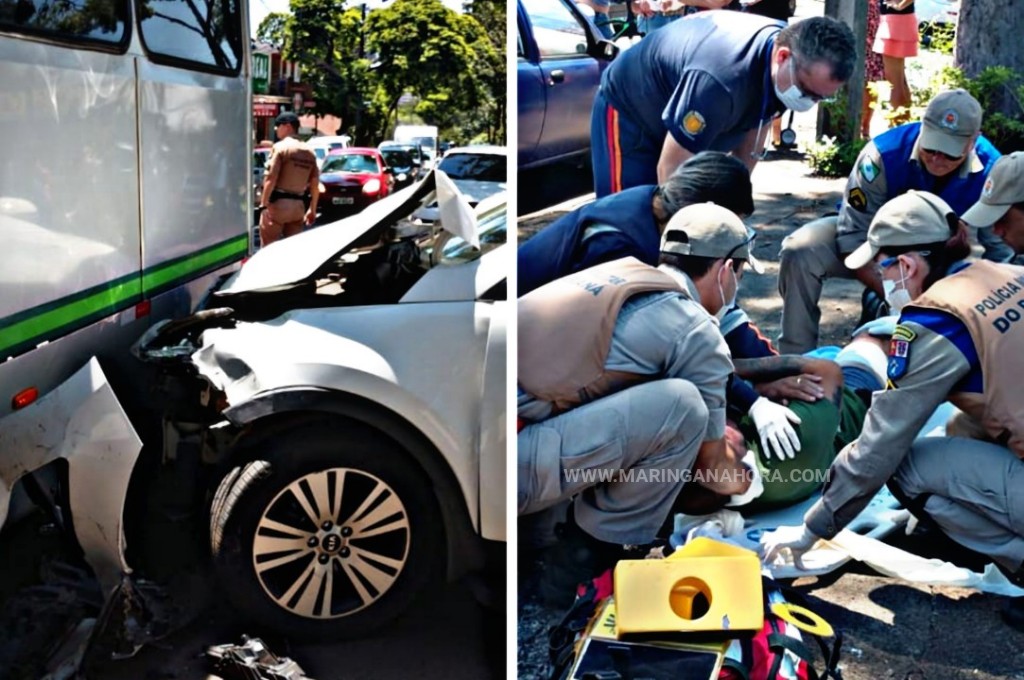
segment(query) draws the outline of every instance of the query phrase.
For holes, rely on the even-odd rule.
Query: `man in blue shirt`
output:
[[[640,43],[623,53],[606,69],[592,110],[591,145],[596,191],[598,198],[635,186],[663,183],[679,165],[702,150],[729,151],[752,170],[760,153],[772,119],[787,108],[806,112],[819,100],[832,96],[851,75],[856,59],[855,41],[848,27],[829,17],[814,17],[786,26],[781,22],[751,14],[712,10],[681,19],[648,35]]]
[[[926,191],[937,194],[960,216],[978,200],[989,171],[1000,155],[993,145],[981,134],[982,110],[980,105],[966,90],[958,89],[939,94],[929,103],[922,121],[896,127],[878,136],[863,149],[849,178],[838,217],[825,217],[803,226],[784,239],[780,256],[779,290],[783,300],[782,329],[779,345],[782,353],[804,353],[817,347],[820,312],[818,306],[824,279],[831,277],[855,278],[880,296],[883,292],[877,270],[870,265],[855,271],[846,268],[842,259],[866,241],[869,224],[882,205],[909,190]],[[993,250],[986,241],[986,257],[1003,260],[1002,253],[989,253]]]
[[[597,264],[632,255],[652,267],[658,263],[661,236],[668,221],[678,210],[691,204],[713,202],[741,216],[749,216],[754,210],[750,178],[746,167],[736,159],[719,152],[702,152],[683,164],[664,184],[636,187],[592,202],[560,217],[518,248],[518,297],[524,295],[546,283]]]

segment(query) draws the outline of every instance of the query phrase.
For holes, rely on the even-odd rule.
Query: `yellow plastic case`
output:
[[[616,613],[615,623],[618,636],[640,633],[712,631],[761,630],[764,620],[764,608],[759,559],[755,552],[699,536],[665,559],[623,560],[617,564],[614,574]],[[694,606],[702,593],[708,604],[707,612],[694,611]]]

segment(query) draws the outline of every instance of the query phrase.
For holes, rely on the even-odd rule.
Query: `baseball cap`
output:
[[[299,124],[299,118],[295,113],[286,111],[279,114],[275,119],[275,125],[288,124],[298,128]]]
[[[935,96],[928,105],[923,120],[919,140],[919,149],[936,150],[954,157],[960,157],[964,152],[964,148],[969,139],[980,131],[982,119],[982,108],[976,99],[964,89],[954,89]]]
[[[660,252],[715,258],[730,258],[746,260],[751,269],[757,273],[763,273],[763,266],[752,254],[752,244],[757,232],[746,227],[737,215],[728,209],[710,202],[689,205],[681,209],[671,217],[662,236]]]
[[[878,210],[869,227],[867,240],[845,259],[845,266],[850,269],[858,269],[868,264],[886,247],[902,247],[944,242],[953,235],[952,226],[958,223],[956,215],[947,203],[936,195],[921,191],[910,191],[887,202]]]
[[[1024,152],[1018,151],[998,158],[983,186],[979,200],[965,212],[962,218],[968,224],[975,227],[986,227],[995,223],[1016,203],[1024,202]]]

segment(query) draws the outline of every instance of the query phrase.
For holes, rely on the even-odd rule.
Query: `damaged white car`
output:
[[[262,250],[211,294],[198,314],[153,328],[133,349],[139,358],[162,367],[165,402],[165,459],[189,455],[218,471],[211,486],[210,544],[221,585],[235,606],[259,622],[294,635],[333,637],[361,634],[394,618],[437,575],[453,578],[480,573],[491,557],[503,582],[505,527],[506,278],[510,263],[504,195],[469,209],[442,173],[434,173],[418,184],[382,200],[356,216],[278,242]],[[441,221],[426,233],[409,216],[439,197]]]

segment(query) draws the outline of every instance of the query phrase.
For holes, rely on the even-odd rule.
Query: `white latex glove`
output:
[[[760,539],[764,564],[771,564],[780,555],[783,550],[787,550],[791,553],[794,564],[798,569],[805,569],[802,560],[804,554],[812,548],[819,538],[803,524],[795,526],[780,526],[775,530],[764,533]]]
[[[766,458],[770,458],[773,448],[779,460],[792,459],[801,448],[800,440],[794,428],[790,423],[801,424],[801,419],[789,408],[776,403],[765,397],[759,397],[750,408],[748,412],[755,424],[760,440],[762,451]]]
[[[738,494],[730,496],[730,500],[726,503],[726,507],[736,507],[745,505],[763,494],[764,490],[764,486],[763,479],[755,463],[753,451],[748,450],[741,461],[750,471],[751,479],[751,483],[747,491],[742,494]]]
[[[882,337],[891,336],[895,330],[900,315],[891,315],[881,317],[865,323],[853,331],[851,338],[865,333],[877,337]]]

